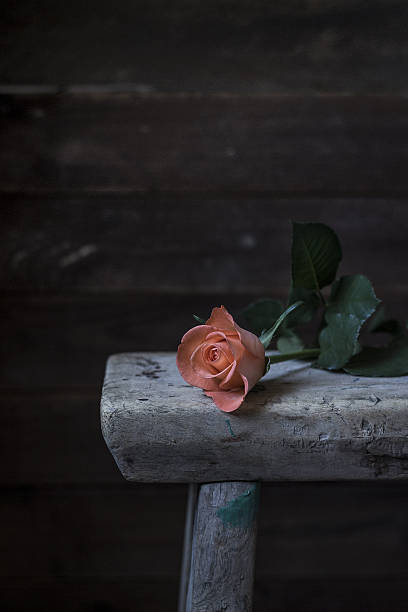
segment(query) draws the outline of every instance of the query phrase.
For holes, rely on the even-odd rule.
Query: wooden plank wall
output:
[[[116,611],[175,610],[186,492],[184,486],[131,486],[123,482],[100,437],[98,407],[105,360],[110,353],[137,350],[174,350],[183,332],[192,324],[191,312],[205,315],[213,305],[224,303],[237,315],[246,303],[261,296],[285,298],[289,279],[290,220],[327,222],[337,230],[344,247],[343,273],[367,273],[392,314],[407,318],[408,134],[406,3],[398,0],[277,1],[137,1],[77,0],[67,3],[4,0],[2,7],[0,72],[1,310],[1,511],[0,582],[2,605],[6,610]],[[263,487],[255,597],[257,610],[406,610],[406,558],[408,490],[404,482],[378,485],[272,485]]]

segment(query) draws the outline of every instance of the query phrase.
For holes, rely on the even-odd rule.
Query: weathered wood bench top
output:
[[[202,390],[187,385],[177,371],[175,353],[132,353],[113,355],[108,362],[101,405],[102,428],[105,439],[124,477],[130,481],[161,482],[267,481],[354,480],[408,478],[408,378],[361,378],[315,369],[305,362],[295,361],[274,365],[266,377],[250,392],[241,408],[237,412],[228,414],[220,411]]]

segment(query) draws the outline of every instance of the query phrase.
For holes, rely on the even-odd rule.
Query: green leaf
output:
[[[333,285],[329,303],[326,310],[325,317],[327,325],[320,333],[319,340],[321,351],[318,362],[319,366],[328,369],[340,369],[348,362],[350,358],[360,350],[358,338],[362,325],[374,312],[379,302],[369,280],[363,275],[344,276]]]
[[[283,311],[282,303],[278,301],[270,299],[262,299],[250,304],[244,309],[243,313],[248,329],[258,336],[266,329],[269,329],[276,321]]]
[[[320,299],[318,295],[315,291],[299,287],[295,288],[292,286],[289,293],[288,302],[288,306],[298,301],[303,301],[304,303],[297,309],[288,316],[285,322],[285,327],[297,327],[295,326],[306,324],[310,322],[315,314],[320,304]]]
[[[300,351],[305,347],[302,341],[296,333],[292,329],[286,328],[282,331],[277,343],[277,347],[280,353],[289,353],[297,351]]]
[[[287,308],[279,317],[275,323],[270,329],[263,332],[259,338],[265,349],[268,347],[273,337],[287,316],[291,312],[300,306],[304,302],[298,301]]]
[[[350,360],[343,369],[350,374],[359,376],[380,377],[387,377],[402,376],[408,374],[408,337],[402,337],[395,340],[385,347],[376,348],[370,347],[365,348],[357,355]]]
[[[206,324],[206,320],[205,320],[202,318],[194,314],[193,313],[193,317],[198,323],[202,324]]]
[[[331,316],[329,325],[321,331],[319,338],[321,352],[317,364],[319,366],[330,370],[342,368],[347,362],[360,348],[357,340],[361,326],[359,319],[353,315],[344,315],[340,313],[336,313]]]
[[[340,243],[334,231],[326,225],[319,223],[293,223],[292,256],[292,283],[295,288],[301,287],[319,292],[320,289],[330,284],[335,278],[338,266],[342,256]]]

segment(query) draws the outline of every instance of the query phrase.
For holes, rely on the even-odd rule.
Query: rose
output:
[[[239,327],[224,306],[213,308],[210,318],[203,325],[199,325],[191,329],[184,335],[178,348],[177,357],[177,365],[180,372],[185,381],[204,390],[207,396],[211,397],[222,411],[231,412],[237,409],[241,404],[248,392],[265,373],[265,350],[258,337],[250,332]]]

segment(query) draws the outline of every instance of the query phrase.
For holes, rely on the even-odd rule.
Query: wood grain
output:
[[[2,146],[0,156],[0,183],[4,191],[70,192],[115,191],[124,193],[144,191],[182,193],[190,192],[294,194],[398,195],[408,193],[406,168],[408,157],[406,149],[408,100],[404,97],[382,96],[223,96],[102,94],[46,96],[2,96]]]
[[[266,294],[284,299],[287,283],[288,219],[332,223],[342,238],[345,254],[343,272],[365,271],[396,315],[406,319],[406,134],[406,4],[399,0],[376,0],[367,5],[356,0],[251,2],[124,1],[114,7],[106,0],[75,0],[68,4],[7,0],[2,5],[0,73],[0,191],[2,199],[0,228],[1,350],[1,513],[0,585],[3,608],[11,612],[56,609],[66,612],[175,611],[185,497],[185,486],[126,485],[101,441],[97,411],[105,359],[111,352],[173,349],[191,321],[191,313],[205,314],[215,303],[226,303],[235,313],[252,299]],[[254,609],[264,612],[283,610],[406,610],[407,491],[401,482],[365,484],[263,484]],[[374,461],[382,465],[388,458],[376,453]]]
[[[219,410],[203,391],[186,384],[178,372],[174,353],[136,353],[112,356],[108,362],[101,404],[101,420],[104,437],[125,479],[138,482],[212,482],[241,480],[256,481],[316,481],[408,478],[408,454],[406,438],[408,430],[407,378],[360,378],[314,369],[304,362],[296,361],[275,365],[248,396],[239,411],[227,415]]]
[[[267,296],[272,291],[287,291],[290,275],[291,220],[322,222],[334,228],[342,242],[344,256],[339,274],[363,273],[381,290],[386,287],[406,286],[408,267],[408,207],[405,199],[355,198],[223,198],[206,199],[197,195],[182,199],[160,196],[119,197],[115,196],[78,198],[17,196],[4,196],[0,237],[2,245],[0,256],[0,286],[3,291],[16,291],[93,289],[106,292],[112,290],[183,292],[263,293]]]
[[[258,93],[317,92],[408,92],[405,76],[407,44],[404,27],[407,17],[407,5],[400,0],[377,0],[368,5],[355,0],[332,2],[303,0],[294,2],[258,0],[254,3],[241,0],[232,4],[228,1],[188,2],[179,0],[169,3],[162,0],[133,2],[126,0],[114,7],[106,0],[73,0],[61,8],[46,0],[39,2],[4,0],[1,32],[4,52],[0,61],[0,80],[6,84],[40,84],[63,88],[73,84],[114,86],[124,89],[131,84],[139,91],[181,91]]]
[[[251,612],[253,599],[253,584],[255,569],[255,557],[257,525],[256,520],[258,504],[258,487],[256,483],[240,482],[226,482],[200,485],[194,523],[190,577],[185,612],[216,612],[223,609],[230,609],[236,612]]]

